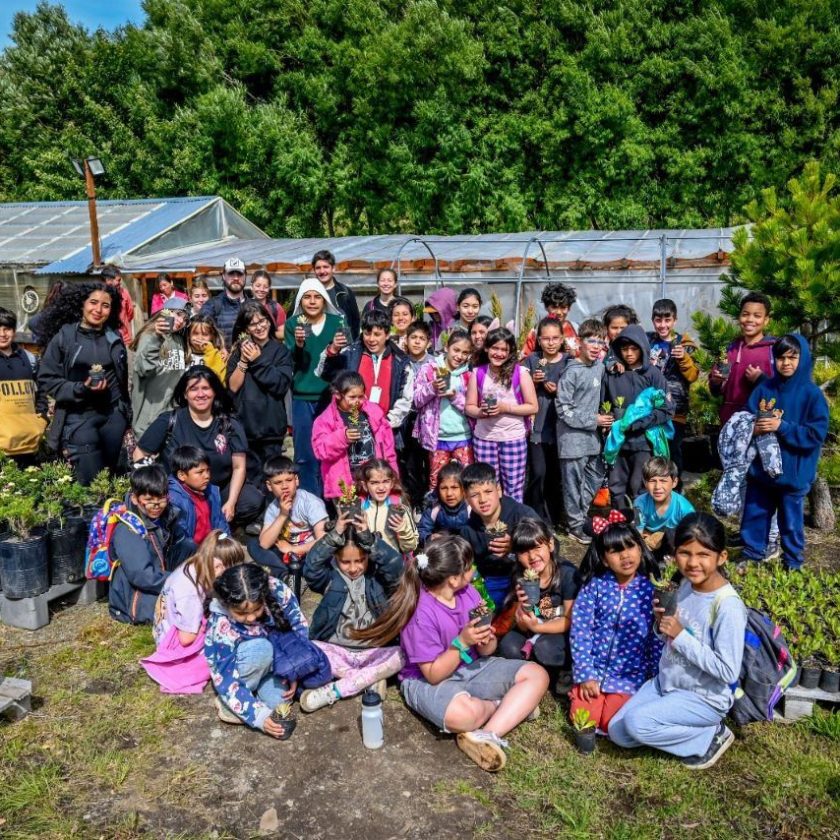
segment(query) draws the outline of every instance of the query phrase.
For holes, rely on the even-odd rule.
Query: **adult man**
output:
[[[245,300],[244,289],[246,281],[245,264],[238,257],[232,257],[225,262],[222,277],[224,291],[210,300],[202,307],[201,312],[211,317],[224,338],[227,348],[231,347],[233,328],[241,306]]]
[[[121,298],[119,334],[128,348],[132,340],[134,332],[133,325],[135,310],[134,304],[126,288],[122,286],[122,276],[119,268],[112,265],[106,265],[101,272],[101,277],[107,286],[117,289]]]
[[[323,285],[331,301],[344,315],[352,340],[356,340],[359,336],[360,322],[360,314],[355,296],[351,289],[346,285],[336,281],[334,272],[336,263],[334,255],[328,250],[317,251],[312,260],[312,265],[315,276]]]

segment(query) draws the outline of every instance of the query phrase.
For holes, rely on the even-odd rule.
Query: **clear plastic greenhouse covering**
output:
[[[239,256],[251,271],[261,267],[271,272],[275,289],[294,289],[311,271],[312,254],[325,248],[335,255],[339,278],[363,294],[373,292],[376,272],[385,267],[397,270],[401,290],[412,297],[425,295],[438,285],[479,287],[486,302],[491,288],[502,300],[506,318],[516,319],[533,302],[540,313],[539,294],[548,280],[565,282],[576,287],[579,299],[571,315],[577,320],[601,312],[608,303],[623,302],[635,307],[645,317],[655,299],[665,296],[673,298],[682,312],[716,311],[722,273],[727,273],[734,227],[699,230],[560,231],[450,236],[392,235],[238,241],[136,256],[127,254],[122,264],[125,271],[139,274],[200,272],[210,274],[211,286],[220,287],[219,271],[228,257]]]

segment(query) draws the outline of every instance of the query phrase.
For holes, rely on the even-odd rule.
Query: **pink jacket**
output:
[[[417,410],[417,420],[412,434],[420,443],[423,448],[429,451],[435,451],[437,447],[440,423],[441,399],[434,386],[437,364],[433,362],[423,366],[417,373],[414,390],[414,405]],[[452,405],[464,414],[466,393],[471,371],[465,371],[460,375],[461,387],[451,399]]]
[[[155,292],[152,297],[150,314],[153,315],[164,308],[165,303],[167,299],[159,292]],[[178,298],[185,301],[189,301],[189,298],[187,294],[182,291],[175,289],[170,297]]]
[[[324,486],[324,497],[334,499],[340,497],[341,491],[338,482],[341,478],[349,485],[353,483],[348,454],[348,443],[345,433],[346,427],[337,407],[337,402],[335,397],[326,409],[315,420],[312,430],[312,444],[314,453],[321,463],[321,470]],[[398,475],[398,469],[393,433],[386,417],[378,405],[365,400],[362,405],[361,410],[369,420],[374,440],[376,457],[386,460]]]

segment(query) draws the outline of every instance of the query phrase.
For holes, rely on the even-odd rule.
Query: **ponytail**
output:
[[[349,635],[352,639],[365,642],[374,647],[384,646],[393,640],[409,622],[416,610],[420,595],[421,585],[427,589],[433,589],[443,584],[449,577],[463,575],[472,565],[474,556],[470,544],[460,536],[448,536],[435,541],[424,554],[419,554],[407,563],[399,586],[392,596],[384,613],[370,627],[350,630]]]

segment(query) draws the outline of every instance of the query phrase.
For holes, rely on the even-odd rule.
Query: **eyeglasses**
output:
[[[607,346],[607,342],[603,340],[595,338],[587,338],[583,340],[586,344],[594,346],[605,347]]]
[[[148,508],[162,509],[168,505],[168,499],[148,500],[144,501],[141,497],[139,500],[142,506]]]

